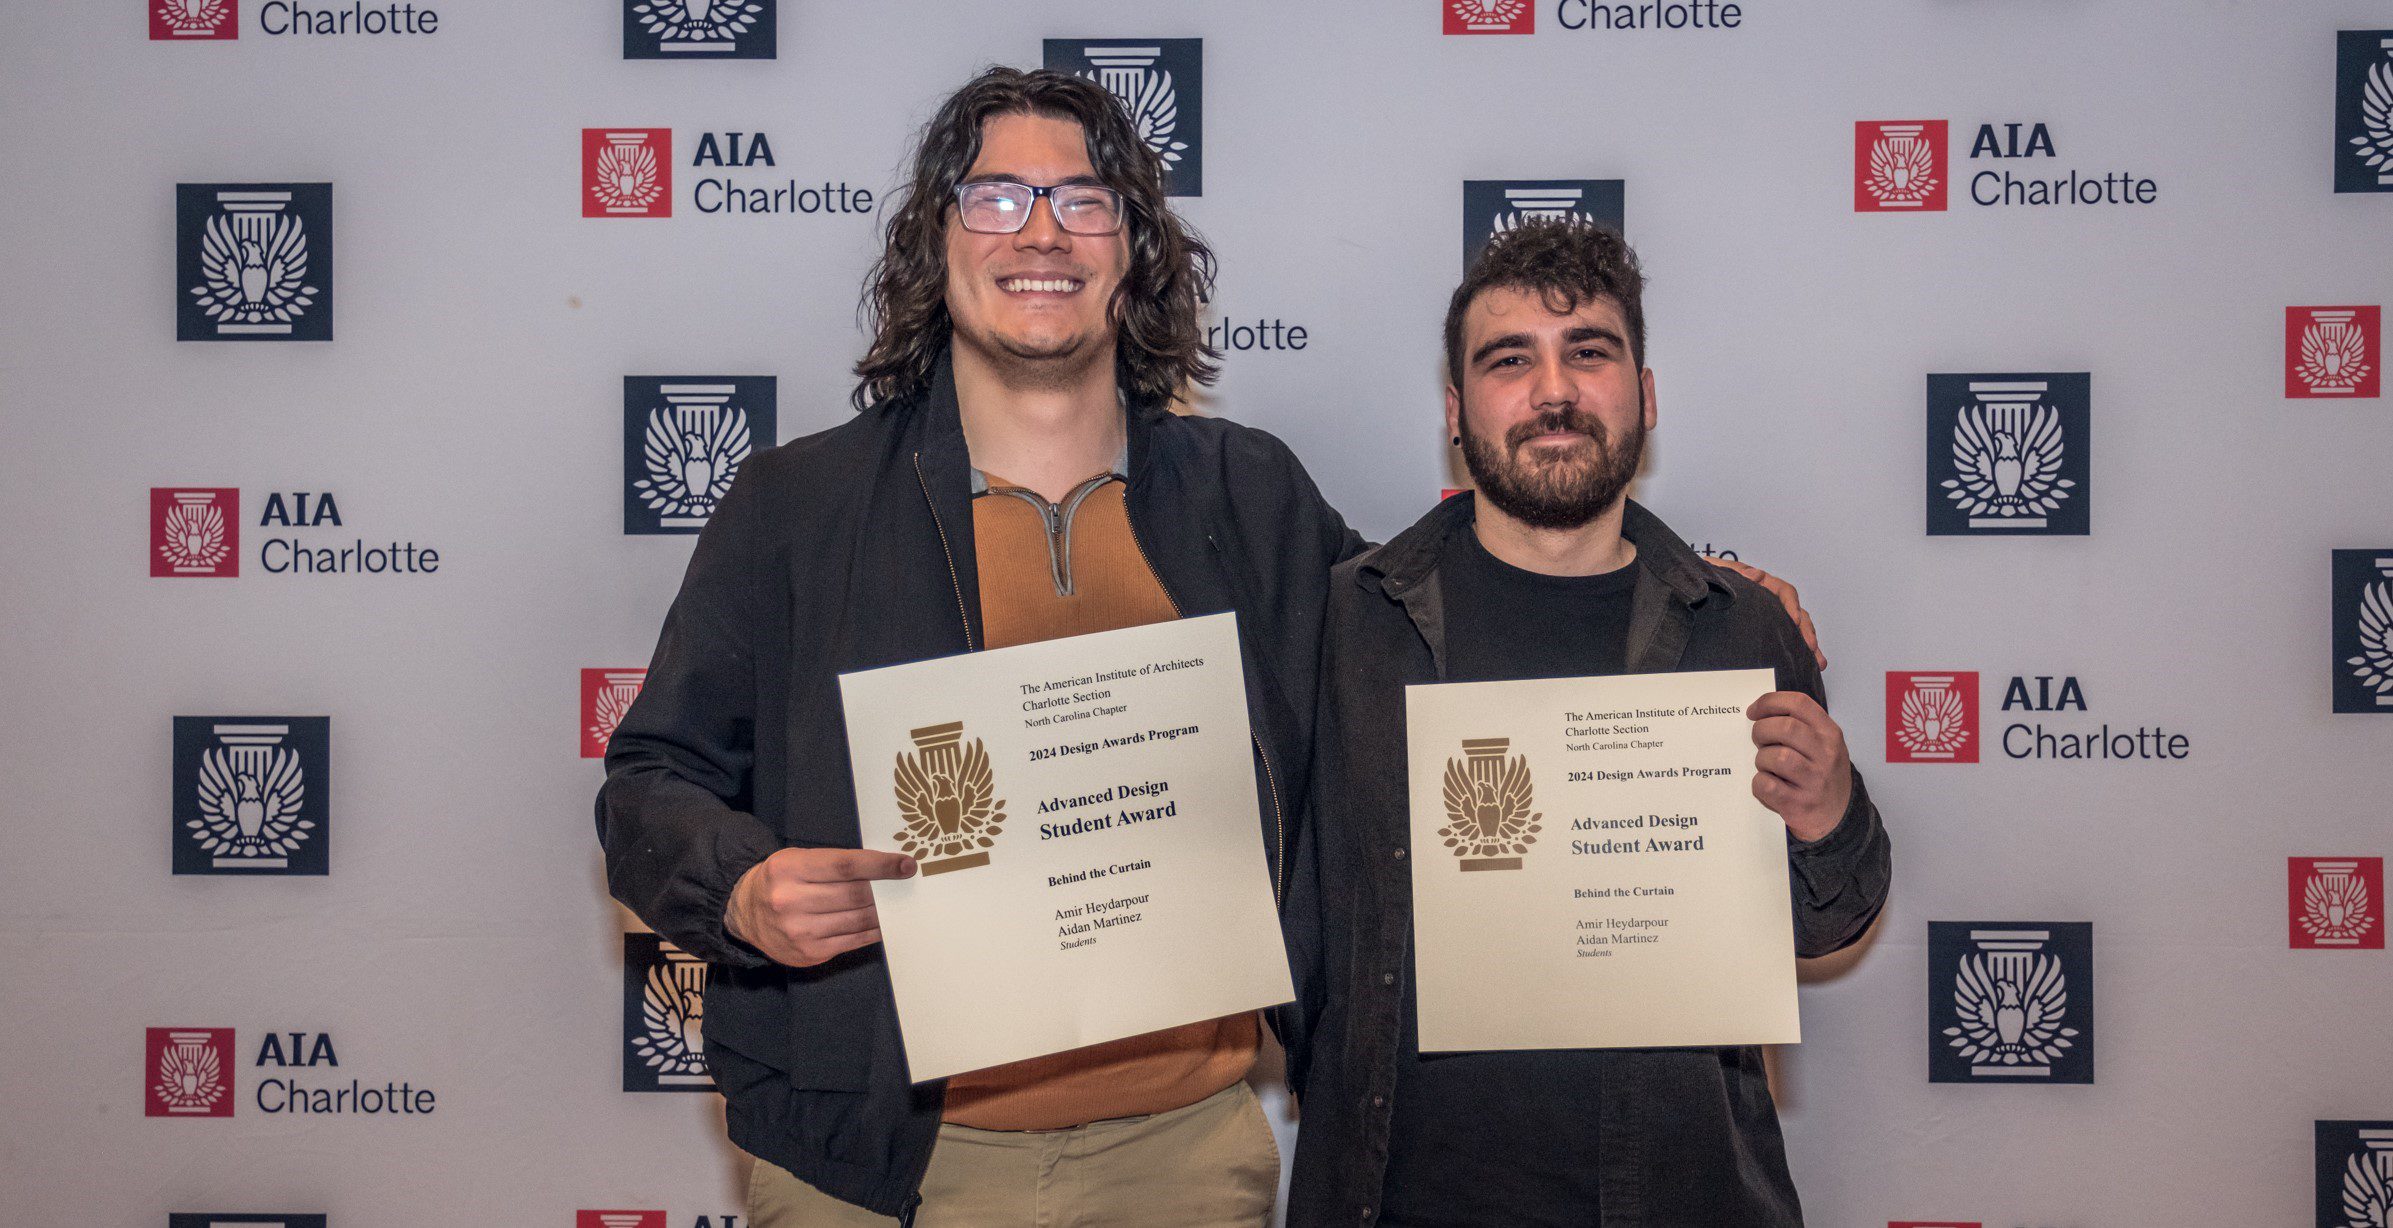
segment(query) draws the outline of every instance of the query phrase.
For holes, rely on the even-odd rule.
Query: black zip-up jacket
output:
[[[979,649],[982,644],[967,457],[950,366],[944,359],[928,393],[877,405],[846,424],[752,455],[699,538],[639,696],[611,739],[595,813],[612,894],[664,937],[712,964],[704,1005],[705,1057],[726,1101],[733,1142],[834,1196],[881,1214],[910,1217],[940,1121],[944,1082],[909,1083],[883,951],[878,943],[805,970],[775,965],[724,930],[724,903],[741,874],[781,847],[858,847],[860,840],[837,675]],[[1330,566],[1362,547],[1286,447],[1268,433],[1215,419],[1174,416],[1159,404],[1128,405],[1128,516],[1139,547],[1182,616],[1237,612],[1263,830],[1276,893],[1284,897],[1289,831],[1310,769],[1319,632]]]
[[[1292,931],[1317,932],[1319,962],[1299,976],[1301,1033],[1291,1045],[1291,1078],[1303,1098],[1288,1222],[1295,1228],[1374,1223],[1386,1170],[1405,981],[1412,975],[1404,686],[1443,680],[1447,638],[1439,565],[1453,533],[1471,531],[1474,495],[1452,497],[1391,543],[1337,567],[1331,580],[1316,765],[1288,911]],[[1603,1228],[1793,1228],[1802,1222],[1758,1048],[1608,1049],[1595,1100],[1601,1155],[1594,1158]],[[1783,689],[1823,694],[1812,656],[1778,602],[1757,586],[1704,562],[1662,522],[1631,501],[1623,533],[1638,549],[1625,668],[1632,673],[1771,667]],[[1788,843],[1797,953],[1814,957],[1846,946],[1861,936],[1886,899],[1890,870],[1887,835],[1856,771],[1851,804],[1836,830],[1814,844]]]

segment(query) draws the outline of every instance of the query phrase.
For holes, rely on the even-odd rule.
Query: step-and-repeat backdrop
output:
[[[632,695],[694,537],[745,457],[847,418],[859,286],[912,133],[944,94],[989,62],[1086,72],[1125,98],[1223,267],[1209,322],[1227,371],[1200,409],[1277,431],[1370,536],[1393,535],[1459,480],[1441,426],[1439,319],[1468,252],[1521,217],[1577,214],[1620,223],[1645,257],[1661,426],[1639,495],[1699,545],[1793,578],[1823,629],[1834,704],[1895,836],[1895,898],[1862,948],[1805,970],[1805,1044],[1776,1055],[1790,1153],[1817,1225],[2385,1225],[2393,1178],[2393,955],[2385,950],[2384,857],[2393,851],[2393,419],[2384,396],[2383,313],[2393,282],[2393,10],[2367,0],[2211,4],[1506,0],[858,5],[812,0],[84,0],[3,7],[0,562],[5,664],[0,1219],[23,1224],[736,1228],[743,1174],[697,1045],[704,970],[608,901],[589,813],[604,738]]]

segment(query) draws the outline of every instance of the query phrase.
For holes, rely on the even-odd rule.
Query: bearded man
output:
[[[1759,1050],[1754,1047],[1419,1053],[1413,976],[1404,688],[1409,684],[1771,667],[1782,687],[1751,703],[1756,797],[1785,821],[1796,951],[1819,956],[1858,940],[1886,899],[1890,866],[1886,833],[1823,703],[1819,674],[1796,623],[1761,587],[1708,563],[1626,493],[1657,415],[1654,374],[1645,367],[1641,270],[1618,233],[1591,224],[1529,223],[1486,248],[1452,298],[1446,323],[1448,428],[1478,488],[1445,501],[1394,541],[1337,566],[1331,578],[1315,770],[1295,908],[1313,912],[1322,950],[1303,987],[1309,1042],[1297,1052],[1303,1112],[1289,1213],[1292,1225],[1569,1225],[1573,1228],[1781,1228],[1802,1223]]]

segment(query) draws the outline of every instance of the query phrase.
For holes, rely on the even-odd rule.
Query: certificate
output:
[[[920,863],[916,877],[872,884],[911,1078],[923,1081],[1269,1006],[1294,997],[1258,811],[1241,657],[1233,614],[1219,614],[847,674],[840,678],[864,848],[902,852]]]
[[[1776,686],[1769,669],[1413,686],[1407,689],[1408,768],[1419,1034],[1421,1051],[1744,1045],[1799,1041],[1786,828],[1751,795],[1755,749],[1745,708]]]

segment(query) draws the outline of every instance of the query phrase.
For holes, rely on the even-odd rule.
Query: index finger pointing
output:
[[[858,849],[824,849],[814,851],[820,855],[808,859],[800,866],[800,876],[807,881],[821,883],[901,879],[913,876],[916,866],[913,859],[894,852]]]

